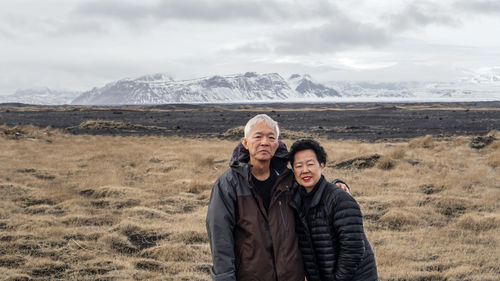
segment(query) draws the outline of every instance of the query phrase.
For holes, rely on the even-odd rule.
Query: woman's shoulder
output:
[[[356,201],[351,195],[335,184],[325,179],[326,184],[323,196],[325,199],[331,202],[346,202],[344,201],[356,202]]]
[[[344,194],[348,195],[350,195],[341,188],[332,182],[325,179],[324,181],[325,186],[325,190],[324,192],[332,196],[343,196]]]

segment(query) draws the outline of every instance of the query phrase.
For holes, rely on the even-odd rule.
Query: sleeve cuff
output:
[[[236,281],[236,276],[234,271],[232,271],[224,273],[219,274],[215,274],[213,270],[213,267],[210,268],[210,273],[213,281]]]

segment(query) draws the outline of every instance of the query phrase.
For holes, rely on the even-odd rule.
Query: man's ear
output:
[[[325,167],[325,163],[320,163],[321,168],[324,169]]]
[[[247,140],[244,136],[241,140],[242,145],[248,150],[248,145]]]

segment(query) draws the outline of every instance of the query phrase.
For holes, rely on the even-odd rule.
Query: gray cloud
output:
[[[76,8],[74,12],[78,15],[103,17],[120,19],[133,21],[141,18],[148,17],[154,11],[153,7],[150,7],[134,3],[123,2],[115,1],[92,1],[88,2],[83,2]]]
[[[465,11],[469,12],[473,12],[485,14],[491,14],[500,13],[500,1],[496,0],[481,0],[477,1],[471,0],[462,0],[455,2],[454,6],[459,9],[465,10]]]
[[[435,2],[420,1],[416,1],[404,7],[404,10],[385,17],[389,20],[390,29],[396,31],[401,31],[423,27],[434,24],[438,25],[455,26],[460,25],[460,20],[458,20],[455,13],[451,10],[442,6]]]
[[[340,20],[336,20],[318,27],[307,29],[297,30],[293,30],[286,34],[282,34],[276,35],[277,47],[275,52],[282,53],[288,53],[292,54],[301,53],[330,53],[355,47],[364,46],[376,47],[384,45],[390,42],[391,37],[384,29],[360,22],[356,22],[346,18]]]
[[[16,36],[12,31],[7,28],[0,26],[0,37],[6,39],[14,39]]]
[[[80,20],[78,21],[62,21],[54,25],[53,29],[46,33],[50,36],[66,37],[69,36],[79,36],[93,34],[105,34],[109,33],[109,27],[101,22],[93,20]]]
[[[108,32],[108,28],[105,22],[89,18],[69,16],[64,13],[56,13],[54,14],[13,15],[9,17],[4,17],[0,22],[0,37],[14,40],[33,39],[42,39],[48,36],[51,38],[65,36],[76,36],[88,34],[100,34]]]
[[[263,53],[269,53],[273,51],[272,47],[268,44],[264,42],[260,41],[254,41],[256,42],[251,42],[243,44],[235,48],[226,49],[220,50],[224,53],[228,52],[237,53],[242,53],[249,54],[256,53],[254,54]]]
[[[216,21],[239,20],[253,20],[276,21],[286,19],[297,19],[325,17],[330,17],[338,12],[337,8],[326,0],[314,1],[307,3],[295,1],[265,0],[163,0],[154,5],[141,4],[119,1],[114,1],[94,1],[82,3],[75,11],[78,14],[91,16],[106,17],[128,21],[133,21],[145,19],[167,20],[171,19],[180,20]]]

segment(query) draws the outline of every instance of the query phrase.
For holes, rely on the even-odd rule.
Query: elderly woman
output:
[[[378,280],[375,258],[371,247],[364,233],[360,208],[356,201],[346,192],[334,184],[326,180],[322,174],[325,167],[327,154],[317,141],[307,139],[296,141],[292,146],[289,153],[289,158],[294,174],[297,187],[297,192],[289,205],[295,210],[296,218],[296,230],[299,241],[299,247],[301,252],[308,281],[345,280]]]

